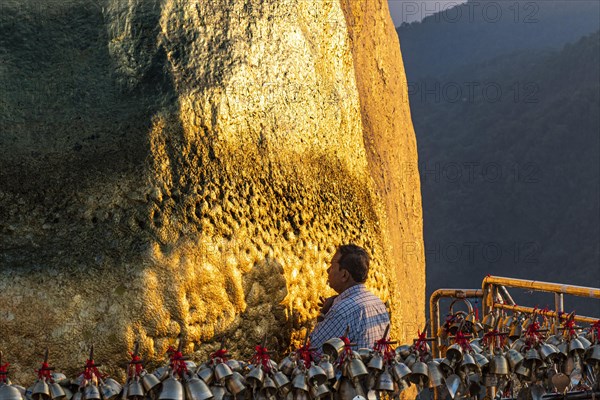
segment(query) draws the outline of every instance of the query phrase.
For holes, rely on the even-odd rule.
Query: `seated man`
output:
[[[389,322],[389,315],[383,302],[366,288],[364,284],[367,278],[369,269],[369,256],[363,248],[352,244],[340,246],[332,258],[328,273],[328,285],[339,294],[329,298],[324,301],[316,326],[310,336],[311,347],[321,350],[323,343],[333,337],[340,337],[344,335],[347,326],[349,326],[348,338],[360,348],[372,348],[377,340],[381,339]]]

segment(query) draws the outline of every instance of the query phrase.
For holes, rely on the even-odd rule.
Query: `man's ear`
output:
[[[351,276],[348,270],[344,269],[342,269],[342,280],[345,282],[349,280]]]

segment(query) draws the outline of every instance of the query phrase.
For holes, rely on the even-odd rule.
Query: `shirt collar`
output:
[[[365,290],[365,286],[362,282],[358,284],[353,286],[347,289],[340,294],[339,294],[335,300],[334,304],[345,299],[353,296]]]

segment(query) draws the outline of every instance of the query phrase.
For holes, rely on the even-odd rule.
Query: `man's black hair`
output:
[[[349,272],[355,282],[362,283],[366,281],[368,275],[370,259],[368,254],[365,249],[354,244],[347,244],[337,247],[340,254],[339,264],[340,269],[344,269]]]

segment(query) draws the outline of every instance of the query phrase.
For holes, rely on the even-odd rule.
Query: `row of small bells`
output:
[[[599,322],[592,326],[586,335],[575,333],[572,315],[567,318],[562,328],[563,334],[546,337],[544,333],[554,330],[546,318],[541,326],[537,322],[537,312],[528,317],[518,314],[510,316],[491,313],[483,321],[469,320],[469,314],[464,318],[452,318],[444,336],[455,339],[455,343],[448,347],[443,359],[434,359],[415,354],[414,347],[400,346],[396,350],[407,367],[421,375],[420,382],[427,382],[430,387],[439,389],[445,386],[451,398],[468,398],[478,395],[484,387],[493,388],[492,393],[500,397],[502,393],[525,396],[530,394],[538,397],[547,392],[564,392],[568,390],[598,390],[600,370],[600,345],[598,341]],[[416,362],[419,357],[427,362]],[[486,331],[482,338],[476,336]]]
[[[64,374],[50,371],[45,360],[37,381],[28,389],[10,383],[8,379],[0,385],[0,400],[170,400],[275,399],[298,400],[337,398],[350,400],[358,396],[365,398],[367,393],[400,393],[407,385],[403,379],[405,373],[392,368],[391,362],[384,363],[384,353],[369,349],[350,350],[352,345],[346,338],[332,338],[323,347],[324,355],[320,356],[317,352],[306,345],[282,360],[279,365],[268,357],[268,352],[264,346],[257,346],[257,353],[250,363],[230,359],[223,348],[212,355],[210,361],[198,366],[181,355],[181,349],[169,349],[169,364],[158,368],[150,374],[145,370],[135,348],[127,370],[127,382],[123,385],[99,372],[93,360],[93,346],[83,374],[70,381]]]
[[[229,359],[223,349],[213,354],[210,360],[199,367],[182,356],[180,350],[170,349],[170,363],[150,373],[143,369],[135,350],[128,369],[128,379],[123,387],[112,378],[104,378],[97,370],[93,360],[93,347],[84,373],[74,380],[68,380],[63,373],[49,372],[46,359],[38,373],[40,378],[28,389],[10,383],[0,364],[0,400],[143,400],[197,400],[243,398],[300,400],[334,398],[340,399],[396,397],[412,383],[420,390],[426,387],[439,389],[445,386],[451,398],[468,398],[479,394],[484,386],[497,388],[498,394],[508,389],[514,394],[521,391],[558,392],[576,388],[597,388],[600,369],[600,346],[597,333],[591,328],[588,336],[576,334],[564,324],[565,334],[539,338],[533,343],[527,334],[534,331],[543,332],[545,326],[531,330],[537,316],[526,318],[517,314],[512,318],[489,314],[480,324],[487,328],[487,336],[478,339],[476,324],[462,321],[451,330],[457,343],[449,346],[443,359],[434,359],[422,333],[413,345],[403,345],[390,352],[390,342],[383,341],[373,349],[350,350],[352,345],[344,338],[332,338],[324,344],[321,358],[305,345],[285,358],[278,365],[267,357],[264,347],[256,346],[260,356],[250,363]],[[469,335],[475,337],[465,345],[465,340]]]
[[[318,355],[315,349],[311,349],[306,345],[284,358],[279,365],[279,371],[289,377],[292,383],[292,399],[302,400],[307,399],[336,398],[346,400],[388,396],[398,395],[407,386],[401,379],[396,382],[391,372],[390,352],[388,347],[392,342],[380,341],[386,347],[352,350],[353,345],[346,337],[329,339],[322,347],[323,355]]]
[[[11,383],[7,377],[6,368],[0,375],[4,375],[4,379],[0,378],[0,400],[114,400],[122,391],[122,385],[112,378],[103,378],[96,368],[100,366],[93,362],[93,345],[83,374],[73,380],[68,380],[65,374],[58,372],[53,372],[53,368],[48,365],[48,350],[46,350],[44,361],[38,372],[38,378],[32,386],[26,389],[22,386]]]

